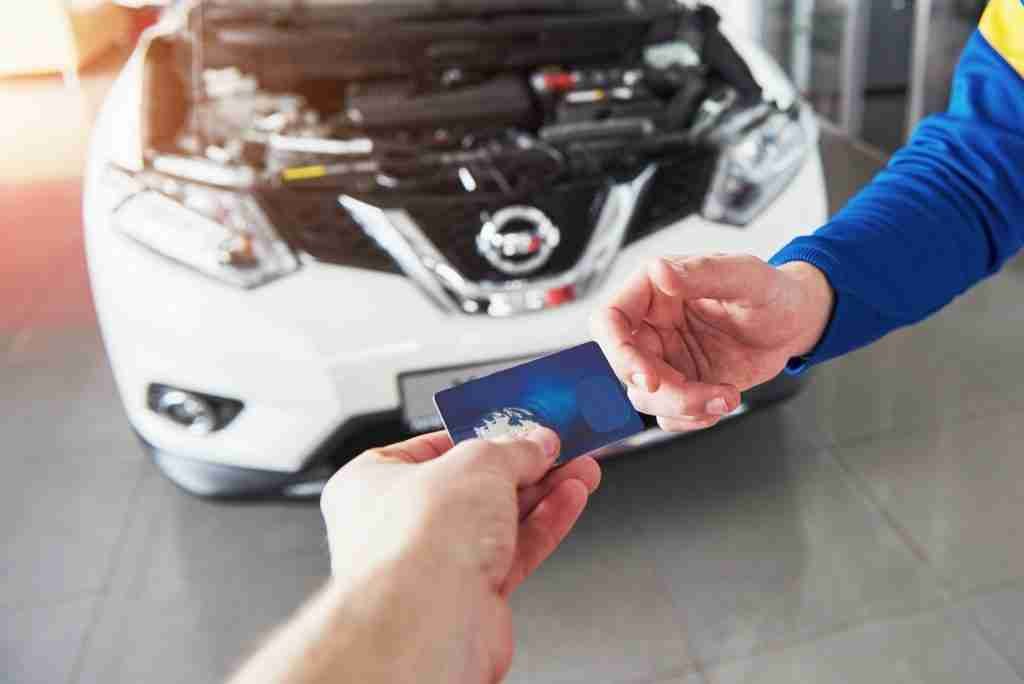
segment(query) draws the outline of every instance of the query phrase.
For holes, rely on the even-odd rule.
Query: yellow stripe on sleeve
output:
[[[990,0],[979,25],[979,29],[991,46],[1024,78],[1024,2],[1020,0]]]
[[[295,167],[287,168],[282,171],[282,177],[284,181],[296,181],[313,179],[322,177],[326,175],[326,167],[322,165],[312,165],[314,166]]]

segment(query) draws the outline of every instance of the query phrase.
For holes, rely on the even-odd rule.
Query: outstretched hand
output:
[[[322,502],[336,583],[362,585],[367,574],[390,573],[389,584],[398,587],[393,609],[380,611],[380,621],[397,620],[401,645],[381,634],[368,641],[371,646],[388,643],[393,652],[378,654],[377,661],[390,661],[405,678],[414,674],[421,681],[481,683],[499,681],[510,666],[514,645],[508,596],[551,554],[573,526],[600,480],[600,466],[591,458],[579,458],[550,471],[561,447],[556,433],[542,427],[523,439],[490,441],[472,440],[453,447],[446,433],[435,433],[364,453],[342,469],[327,485]]]
[[[796,261],[777,268],[746,254],[659,258],[630,279],[592,318],[593,333],[619,378],[627,385],[630,398],[637,410],[657,416],[659,425],[667,431],[685,431],[709,427],[739,406],[741,392],[771,379],[781,372],[789,359],[808,353],[821,337],[830,317],[834,295],[826,278],[815,266]]]

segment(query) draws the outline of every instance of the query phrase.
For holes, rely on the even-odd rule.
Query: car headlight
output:
[[[226,190],[153,175],[140,178],[145,189],[128,197],[113,211],[113,225],[118,231],[160,254],[223,282],[244,288],[252,288],[292,272],[298,268],[299,261],[289,246],[283,242],[254,198],[243,191]]]
[[[800,169],[807,155],[813,137],[807,129],[814,124],[799,115],[795,116],[788,113],[775,113],[745,132],[740,137],[723,148],[709,191],[704,202],[702,213],[707,219],[739,225],[748,223],[778,196]]]

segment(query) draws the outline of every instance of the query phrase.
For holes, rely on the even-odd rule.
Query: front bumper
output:
[[[234,499],[273,498],[316,498],[340,465],[339,454],[357,454],[362,448],[395,440],[405,436],[405,428],[397,419],[397,414],[382,414],[347,423],[312,456],[301,470],[294,472],[258,469],[224,464],[181,456],[155,447],[139,435],[141,443],[165,476],[186,491],[197,496]],[[762,406],[784,400],[796,394],[807,381],[808,375],[795,376],[781,375],[775,379],[744,394],[743,403],[726,420],[734,419]],[[661,431],[650,417],[644,417],[649,426],[644,432],[622,441],[595,454],[597,458],[602,459],[653,446],[683,435]]]

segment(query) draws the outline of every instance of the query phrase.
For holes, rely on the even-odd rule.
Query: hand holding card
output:
[[[589,342],[437,393],[433,399],[454,444],[472,438],[489,438],[523,434],[539,424],[556,430],[563,443],[558,463],[586,454],[642,431],[644,426],[597,344]]]

